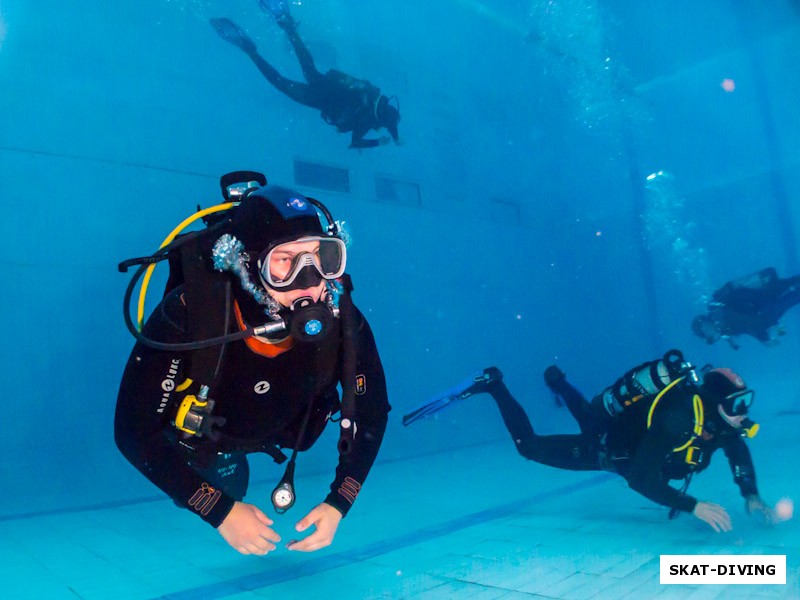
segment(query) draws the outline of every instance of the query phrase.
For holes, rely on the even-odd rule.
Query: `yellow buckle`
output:
[[[686,463],[694,466],[698,464],[698,461],[694,460],[694,454],[697,449],[698,452],[701,448],[694,446],[689,446],[686,453],[686,457],[685,461]]]
[[[757,434],[760,428],[760,426],[758,423],[754,423],[752,426],[744,430],[745,434],[748,439],[750,439],[754,438]]]
[[[196,429],[190,429],[191,425],[187,421],[187,416],[196,408],[201,409],[200,412],[208,405],[208,400],[202,401],[198,400],[196,396],[192,395],[187,395],[183,400],[176,414],[175,421],[175,427],[180,430],[193,435],[198,433]],[[197,423],[201,422],[196,417],[189,420]]]

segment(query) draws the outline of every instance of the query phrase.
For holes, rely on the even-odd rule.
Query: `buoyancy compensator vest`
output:
[[[256,336],[270,337],[283,332],[297,334],[308,329],[291,320],[282,319],[276,315],[265,323],[231,332],[231,319],[233,298],[230,274],[214,268],[209,259],[211,250],[231,222],[230,211],[251,193],[267,185],[264,174],[248,171],[238,171],[224,176],[219,180],[226,203],[198,211],[175,228],[152,256],[125,260],[117,266],[121,273],[133,266],[138,266],[125,293],[124,304],[124,319],[129,330],[140,343],[157,350],[191,353],[184,390],[192,386],[196,392],[185,397],[175,416],[175,425],[184,438],[201,437],[214,441],[219,438],[218,427],[224,425],[224,418],[213,417],[214,402],[211,398],[211,391],[217,383],[227,342]],[[171,343],[150,339],[142,333],[146,292],[154,266],[165,259],[169,262],[170,272],[164,296],[180,285],[184,285],[188,328],[191,338],[189,342]],[[357,430],[355,403],[357,315],[350,296],[353,288],[348,275],[343,274],[336,284],[342,319],[342,369],[343,392],[340,407],[340,452],[349,453]],[[328,222],[327,235],[339,235],[338,222],[333,221],[329,211],[316,199],[304,197],[323,213]],[[297,450],[295,450],[279,487],[291,487]],[[131,317],[130,304],[136,285],[141,278],[136,324]],[[201,218],[208,227],[189,233],[182,233],[184,229]],[[280,463],[287,459],[283,454],[260,448]],[[306,310],[310,319],[321,320],[319,311]],[[334,317],[340,317],[338,305]],[[307,418],[299,435],[305,430]]]

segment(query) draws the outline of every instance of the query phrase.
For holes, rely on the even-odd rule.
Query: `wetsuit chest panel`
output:
[[[264,357],[251,352],[243,342],[232,343],[226,352],[223,376],[214,398],[217,403],[215,414],[226,417],[227,421],[222,430],[225,435],[238,438],[276,440],[280,433],[302,421],[310,399],[319,395],[322,391],[335,387],[338,380],[339,349],[338,335],[331,334],[322,344],[296,344],[291,350],[273,358]]]

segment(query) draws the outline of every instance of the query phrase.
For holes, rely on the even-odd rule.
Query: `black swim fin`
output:
[[[237,25],[229,19],[225,18],[213,18],[208,21],[223,40],[241,49],[246,52],[255,51],[256,46],[252,39]]]

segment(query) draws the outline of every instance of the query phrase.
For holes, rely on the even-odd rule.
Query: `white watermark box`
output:
[[[786,555],[660,555],[660,584],[666,584],[786,584]]]

